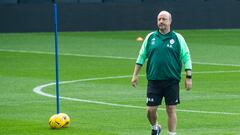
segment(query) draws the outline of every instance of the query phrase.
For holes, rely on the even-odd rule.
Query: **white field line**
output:
[[[66,56],[72,56],[83,57],[100,58],[117,59],[134,60],[136,60],[136,58],[125,57],[115,56],[109,56],[93,55],[81,54],[65,53],[59,53],[59,55]],[[39,51],[35,51],[19,50],[4,49],[0,49],[0,51],[5,52],[10,52],[27,53],[44,54],[52,55],[56,54],[53,52],[49,52]],[[223,66],[229,66],[240,67],[240,64],[230,64],[220,63],[216,63],[200,62],[193,62],[193,64],[206,65]]]
[[[61,96],[58,98],[62,99],[74,101],[89,103],[104,105],[106,105],[118,107],[137,108],[135,109],[145,109],[146,107],[130,105],[122,104],[117,104],[105,102],[90,100],[81,99],[68,97],[61,97]],[[94,78],[84,79],[68,81],[63,81],[59,83],[61,84],[66,84],[80,82],[93,81],[98,80],[115,79],[124,78],[128,78],[132,77],[131,75],[128,75],[124,76],[116,76],[110,77]],[[231,115],[240,115],[240,113],[224,112],[219,112],[207,111],[195,110],[177,109],[180,112],[195,113],[208,114]],[[55,82],[51,83],[45,84],[35,87],[32,91],[40,95],[48,97],[54,98],[57,96],[47,93],[43,92],[42,90],[47,87],[50,86],[55,85]],[[161,108],[160,108],[160,110],[166,110]],[[207,73],[211,73],[210,70],[209,72],[205,72]],[[240,72],[238,69],[236,72]],[[221,73],[227,73],[225,72],[221,71],[223,72]],[[200,72],[198,73],[202,73],[204,72]],[[145,75],[140,75],[143,76]],[[198,74],[197,72],[196,74]]]
[[[129,105],[117,104],[109,103],[105,102],[101,102],[97,101],[80,99],[67,97],[59,97],[62,99],[70,100],[75,101],[91,103],[106,105],[122,107],[135,108],[143,109],[145,107]],[[121,59],[135,60],[136,58],[121,57],[115,56],[109,56],[89,55],[80,54],[64,53],[59,53],[59,55],[68,56],[88,57],[99,58]],[[80,82],[98,80],[111,79],[124,78],[128,78],[132,76],[130,75],[126,76],[119,76],[111,77],[95,78],[83,79],[79,80],[65,81],[60,82],[60,84],[64,84],[71,83]],[[43,96],[55,98],[55,95],[53,95],[46,93],[43,92],[42,89],[49,86],[55,85],[55,81],[54,83],[50,83],[38,86],[33,89],[34,92],[38,94]],[[183,112],[201,113],[210,114],[214,114],[233,115],[240,115],[240,113],[219,112],[202,111],[194,110],[190,110],[178,109],[178,111]],[[56,54],[54,52],[34,51],[20,50],[0,49],[0,51],[7,52],[29,53],[44,54],[48,54],[52,55]],[[239,64],[226,64],[214,63],[198,62],[194,62],[192,63],[206,65],[226,66],[240,66]],[[197,74],[214,73],[225,73],[236,72],[240,72],[240,70],[233,70],[231,71],[211,71],[197,72],[193,72],[193,74]],[[141,75],[139,76],[143,76],[145,75]],[[166,109],[161,109],[164,110]]]
[[[121,57],[119,56],[109,56],[93,55],[78,54],[68,53],[59,53],[59,55],[66,56],[70,56],[85,57],[99,58],[103,58],[116,59],[122,59],[131,60],[135,60],[136,58]],[[55,55],[55,52],[49,52],[39,51],[35,51],[19,50],[11,50],[7,49],[7,50],[4,49],[0,49],[0,51],[6,52],[10,52],[25,53],[29,53],[42,54]]]

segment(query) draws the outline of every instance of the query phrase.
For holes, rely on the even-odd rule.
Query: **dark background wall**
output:
[[[160,10],[167,10],[171,12],[173,17],[173,27],[176,29],[196,29],[219,28],[240,28],[240,0],[59,0],[58,3],[59,27],[59,31],[88,31],[111,30],[137,30],[156,29],[156,18]],[[0,32],[25,32],[48,31],[53,31],[53,12],[51,0],[0,0]]]

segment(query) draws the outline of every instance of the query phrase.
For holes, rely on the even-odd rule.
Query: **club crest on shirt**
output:
[[[175,43],[174,39],[171,39],[170,42],[171,45]]]
[[[171,39],[169,42],[169,44],[167,44],[168,49],[169,48],[173,48],[173,44],[175,43],[174,39]]]

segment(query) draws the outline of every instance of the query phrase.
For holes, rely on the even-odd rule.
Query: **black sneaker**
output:
[[[161,131],[160,125],[157,130],[152,129],[152,134],[150,135],[160,135]]]

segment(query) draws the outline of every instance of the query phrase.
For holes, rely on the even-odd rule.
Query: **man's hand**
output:
[[[187,91],[191,90],[192,86],[192,79],[190,78],[186,78],[185,83],[185,87]]]
[[[132,86],[135,87],[137,86],[138,79],[138,75],[141,68],[141,65],[136,64],[134,70],[134,71],[131,82]]]
[[[131,82],[132,86],[135,87],[137,86],[138,78],[138,76],[137,75],[133,75]]]

